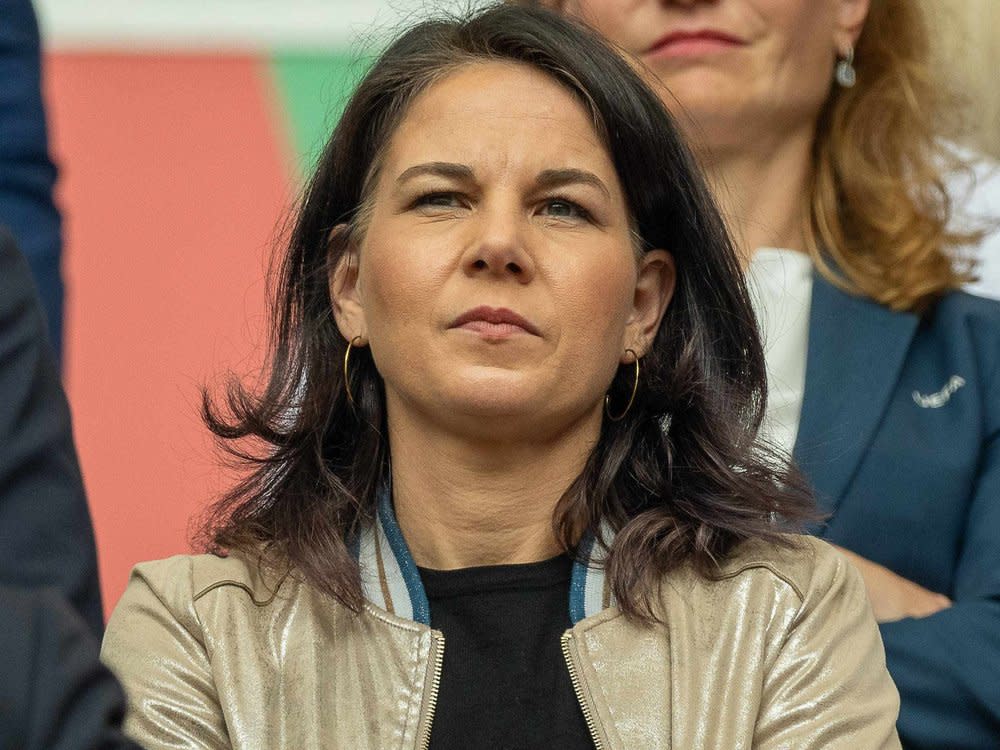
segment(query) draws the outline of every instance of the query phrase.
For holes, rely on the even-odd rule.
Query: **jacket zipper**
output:
[[[576,697],[581,708],[596,750],[604,750],[605,745],[599,735],[597,725],[589,704],[585,696],[572,656],[570,642],[572,638],[571,632],[567,631],[561,636],[561,645],[565,661],[567,665]]]
[[[424,721],[418,746],[422,750],[428,750],[431,736],[431,729],[437,702],[443,665],[443,655],[445,643],[443,634],[432,630],[429,660],[433,665],[432,678],[423,713]]]

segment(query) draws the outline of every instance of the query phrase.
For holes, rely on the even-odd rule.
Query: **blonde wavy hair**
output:
[[[946,137],[958,124],[949,118],[960,109],[958,98],[935,72],[925,11],[917,0],[871,0],[869,13],[855,49],[856,86],[847,89],[834,84],[819,117],[813,151],[813,178],[806,209],[811,223],[807,249],[820,273],[834,284],[852,294],[864,296],[897,311],[924,312],[941,296],[973,279],[973,261],[959,250],[981,239],[982,232],[962,232],[951,228],[952,208],[944,175],[967,167]],[[517,4],[541,5],[559,10],[563,0],[512,0]]]
[[[925,12],[915,0],[873,0],[855,51],[856,84],[852,89],[834,85],[818,121],[814,150],[814,173],[808,208],[813,230],[809,251],[820,272],[840,288],[872,299],[892,309],[922,313],[939,297],[973,278],[971,260],[961,256],[958,249],[978,241],[982,233],[951,230],[952,207],[943,174],[966,166],[943,136],[957,124],[947,118],[959,110],[957,99],[935,74]]]

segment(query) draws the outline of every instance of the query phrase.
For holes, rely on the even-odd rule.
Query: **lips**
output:
[[[713,29],[699,29],[697,30],[678,30],[665,35],[656,41],[645,53],[651,56],[666,56],[694,54],[736,46],[742,46],[746,42],[735,35]]]
[[[448,328],[464,328],[488,335],[507,335],[523,332],[535,335],[540,335],[539,330],[528,320],[510,309],[485,306],[479,306],[463,313],[453,320]]]

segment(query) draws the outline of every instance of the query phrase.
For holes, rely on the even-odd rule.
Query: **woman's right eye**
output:
[[[425,194],[417,198],[414,202],[414,207],[456,208],[461,207],[461,203],[458,196],[454,193],[439,192]]]

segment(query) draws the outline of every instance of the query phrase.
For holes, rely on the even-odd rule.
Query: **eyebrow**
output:
[[[611,193],[605,183],[594,173],[576,168],[545,169],[536,178],[536,187],[544,189],[556,188],[572,184],[585,184],[595,187],[610,199]],[[463,164],[446,162],[429,162],[412,166],[403,171],[396,180],[397,185],[418,177],[428,175],[466,181],[475,180],[473,168]]]
[[[467,181],[474,179],[474,171],[466,165],[446,162],[429,162],[409,167],[400,174],[396,181],[397,185],[419,176],[429,175]]]
[[[542,171],[536,181],[539,188],[554,188],[572,184],[585,184],[593,186],[602,192],[607,198],[611,200],[611,193],[603,181],[595,174],[585,170],[573,168],[566,168],[562,169],[551,169]]]

